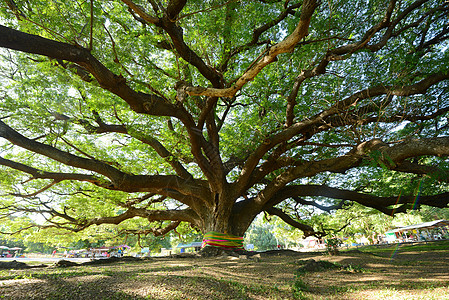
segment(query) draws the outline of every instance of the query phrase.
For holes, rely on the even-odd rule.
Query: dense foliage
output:
[[[161,235],[188,223],[203,233],[213,230],[242,236],[260,212],[274,215],[308,235],[325,235],[334,229],[314,226],[320,212],[350,211],[356,204],[391,215],[421,206],[446,207],[449,202],[448,182],[449,128],[449,53],[448,2],[443,0],[292,1],[184,0],[47,1],[5,0],[0,8],[0,71],[1,203],[2,231],[17,232],[33,228],[47,228],[50,240],[60,230],[75,232],[87,231],[88,235],[147,234]]]

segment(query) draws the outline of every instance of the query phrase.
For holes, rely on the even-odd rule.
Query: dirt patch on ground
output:
[[[244,256],[229,256],[214,258],[181,257],[173,258],[157,258],[141,261],[118,261],[111,264],[95,265],[82,265],[63,268],[54,266],[15,270],[0,270],[0,299],[193,299],[437,299],[449,299],[449,250],[443,251],[409,252],[384,253],[380,255],[367,254],[359,251],[345,253],[339,256],[328,256],[318,253],[273,252],[254,257]],[[317,262],[318,268],[305,270],[304,265],[312,264],[311,259]],[[323,261],[331,263],[318,263]]]

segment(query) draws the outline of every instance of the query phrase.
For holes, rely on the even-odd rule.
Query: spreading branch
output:
[[[300,20],[294,31],[282,41],[269,48],[269,50],[260,57],[231,87],[222,89],[216,88],[190,87],[186,89],[187,93],[192,96],[226,97],[232,97],[247,83],[255,78],[260,72],[264,68],[275,61],[277,56],[283,53],[287,53],[293,51],[297,43],[302,39],[308,35],[308,29],[311,18],[318,3],[314,0],[307,0],[303,2],[302,7]]]

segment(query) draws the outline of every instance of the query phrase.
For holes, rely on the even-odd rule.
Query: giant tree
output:
[[[3,191],[1,211],[3,218],[12,219],[24,214],[42,213],[46,221],[33,224],[42,227],[55,227],[76,232],[100,224],[133,225],[127,232],[165,234],[185,221],[204,233],[214,231],[242,236],[256,216],[262,212],[275,215],[308,235],[324,235],[306,222],[311,208],[327,211],[342,209],[355,202],[390,215],[423,205],[446,207],[449,202],[447,159],[449,152],[448,122],[449,66],[448,2],[443,0],[395,1],[378,0],[360,1],[193,0],[35,1],[4,0],[1,9],[0,43],[2,58],[0,135],[2,139],[1,176]]]

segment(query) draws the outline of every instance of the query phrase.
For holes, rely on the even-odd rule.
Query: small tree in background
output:
[[[339,249],[341,242],[340,238],[332,237],[331,238],[327,238],[325,241],[326,249],[326,253],[333,256],[335,255],[339,255]]]

